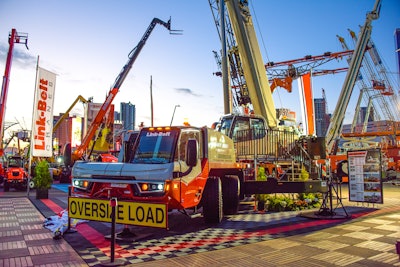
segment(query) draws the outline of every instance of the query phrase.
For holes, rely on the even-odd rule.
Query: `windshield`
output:
[[[232,138],[234,142],[240,141],[257,139],[261,138],[265,136],[265,127],[264,122],[261,118],[245,116],[234,116],[236,117],[227,116],[222,119],[220,131],[226,135]]]
[[[219,131],[224,134],[228,136],[229,136],[231,126],[233,118],[231,117],[224,117],[222,120],[222,121]]]
[[[167,130],[153,131],[143,130],[140,134],[135,152],[132,163],[151,163],[155,164],[168,163],[172,162],[174,156],[175,148],[175,144],[180,131],[176,130]]]
[[[20,158],[9,158],[9,161],[8,166],[11,167],[21,167],[22,165],[22,159]]]

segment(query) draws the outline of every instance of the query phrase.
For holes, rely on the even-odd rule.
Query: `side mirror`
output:
[[[123,141],[123,148],[122,148],[118,157],[118,161],[121,162],[129,162],[132,160],[133,154],[133,146],[134,146],[136,141],[139,134],[140,133],[135,131],[131,133],[130,132],[128,139]]]
[[[186,164],[189,166],[193,167],[197,165],[197,140],[195,139],[189,139],[186,146]]]
[[[219,131],[221,126],[220,122],[214,122],[211,126],[212,129]]]

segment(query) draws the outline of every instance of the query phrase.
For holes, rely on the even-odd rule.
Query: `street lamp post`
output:
[[[180,105],[175,105],[171,120],[170,125],[171,127],[173,122],[173,121],[175,113],[177,107],[180,107]]]

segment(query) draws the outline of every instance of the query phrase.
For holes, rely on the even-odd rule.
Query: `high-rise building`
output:
[[[316,135],[319,137],[324,137],[329,126],[330,118],[330,114],[327,113],[327,104],[325,98],[314,98],[315,119]]]
[[[129,102],[129,103],[120,102],[120,120],[122,121],[123,129],[126,130],[134,130],[135,128],[135,116],[136,110],[135,105]]]
[[[115,121],[120,122],[121,121],[120,114],[120,112],[116,111],[114,111],[114,123]]]
[[[361,107],[360,110],[360,112],[358,116],[357,124],[363,124],[367,115],[367,107]],[[374,121],[374,109],[371,107],[367,121],[368,122]]]
[[[53,135],[54,142],[58,146],[53,148],[58,152],[55,154],[61,154],[63,149],[66,144],[70,144],[72,140],[72,122],[74,117],[68,117],[64,119],[64,120],[59,126],[57,130],[55,131]],[[60,113],[60,115],[54,115],[53,118],[54,124],[62,117],[63,113]]]

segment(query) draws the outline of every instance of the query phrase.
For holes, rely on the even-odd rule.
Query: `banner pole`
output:
[[[29,156],[28,173],[27,192],[27,197],[29,197],[30,187],[30,183],[33,177],[32,176],[32,171],[31,173],[32,165],[32,151],[33,145],[32,141],[33,135],[34,115],[33,117],[34,111],[34,106],[36,102],[36,87],[38,78],[39,60],[39,55],[37,58],[36,73],[34,89],[34,98],[32,109],[32,113],[31,132],[29,148]]]

